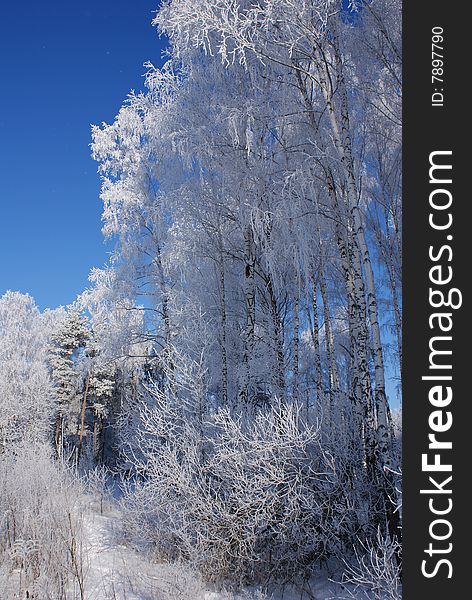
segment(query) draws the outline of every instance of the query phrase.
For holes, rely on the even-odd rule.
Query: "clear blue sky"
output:
[[[160,0],[52,0],[41,2],[30,0],[16,2],[6,0],[2,5],[0,20],[0,295],[8,289],[31,293],[41,308],[69,304],[87,285],[88,273],[93,266],[103,266],[110,248],[104,244],[101,232],[98,165],[90,158],[90,124],[112,121],[129,90],[143,87],[144,62],[149,60],[156,65],[161,64],[164,41],[160,40],[150,22]]]

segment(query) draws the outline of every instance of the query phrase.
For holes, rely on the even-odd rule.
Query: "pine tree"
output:
[[[51,342],[49,356],[49,362],[58,400],[58,408],[55,423],[55,430],[54,434],[56,453],[58,457],[62,457],[65,441],[71,441],[71,437],[78,434],[78,422],[80,411],[80,396],[86,376],[84,372],[85,354],[86,345],[89,338],[89,330],[87,326],[87,319],[81,315],[77,307],[70,306],[65,316],[51,336]]]

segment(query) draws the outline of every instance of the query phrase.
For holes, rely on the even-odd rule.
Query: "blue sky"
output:
[[[90,158],[90,124],[112,121],[129,89],[142,89],[145,60],[161,65],[163,44],[150,22],[159,0],[51,0],[44,2],[28,0],[16,4],[11,0],[3,3],[0,21],[0,58],[1,80],[0,107],[0,295],[8,289],[31,293],[41,308],[70,303],[87,285],[88,273],[93,266],[103,266],[111,247],[103,243],[100,217],[99,180],[96,163]]]

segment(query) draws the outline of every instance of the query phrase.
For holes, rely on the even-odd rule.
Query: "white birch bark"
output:
[[[375,391],[375,402],[377,458],[382,466],[391,467],[389,411],[385,389],[385,372],[378,314],[377,299],[374,274],[369,251],[366,241],[362,216],[359,206],[359,199],[354,170],[354,164],[352,153],[347,95],[342,62],[337,36],[335,31],[333,42],[333,46],[335,50],[336,72],[336,88],[341,97],[340,120],[336,114],[331,85],[327,79],[325,73],[320,70],[320,79],[325,98],[327,111],[331,125],[335,145],[345,174],[347,187],[347,198],[352,220],[352,231],[353,247],[352,251],[354,266],[357,266],[359,252],[361,259],[361,267],[364,273],[367,293],[367,308],[371,330],[372,348],[374,363]],[[360,294],[362,281],[362,273],[355,269],[355,277],[354,282]]]

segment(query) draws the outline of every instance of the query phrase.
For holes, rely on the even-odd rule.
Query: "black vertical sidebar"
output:
[[[472,224],[470,207],[472,196],[469,180],[472,175],[472,150],[470,144],[472,98],[469,98],[472,78],[472,27],[464,4],[434,0],[426,2],[406,0],[403,4],[404,74],[403,91],[403,179],[404,183],[403,206],[403,297],[404,315],[403,390],[404,489],[403,494],[403,596],[405,600],[453,600],[470,597],[470,551],[472,492],[472,433],[471,407],[472,352],[468,343],[471,335],[469,298],[466,285],[472,274]],[[438,460],[441,467],[451,464],[452,471],[423,471],[421,455],[428,453],[427,464]],[[444,305],[434,309],[430,301],[431,289],[444,292]],[[432,433],[438,442],[452,442],[452,448],[428,449]],[[432,354],[432,350],[452,350],[452,354]],[[453,400],[447,405],[447,387],[451,388]],[[433,302],[441,305],[441,294],[433,294]],[[451,169],[434,168],[430,175],[431,162]],[[435,406],[430,401],[431,387],[439,386],[432,396]],[[445,304],[457,305],[462,293],[462,307],[454,308]],[[443,313],[442,319],[431,315]],[[446,379],[421,379],[425,377]]]

